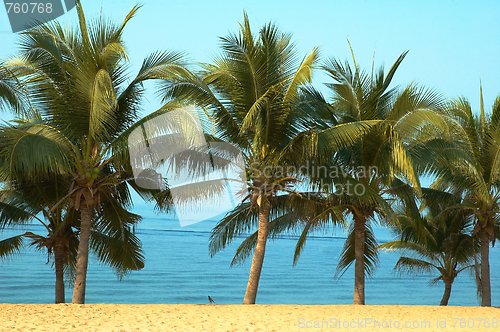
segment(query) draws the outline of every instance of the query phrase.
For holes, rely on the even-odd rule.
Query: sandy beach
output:
[[[403,306],[380,305],[374,306],[328,305],[256,305],[252,306],[232,305],[131,305],[97,304],[75,305],[70,304],[48,305],[22,304],[0,304],[0,331],[147,331],[263,331],[267,332],[276,331],[368,331],[377,330],[390,331],[394,330],[431,331],[453,330],[458,331],[499,331],[500,308],[467,307]]]

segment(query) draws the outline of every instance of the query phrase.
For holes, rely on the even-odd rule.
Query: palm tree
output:
[[[400,55],[387,74],[381,69],[375,73],[373,67],[370,73],[359,71],[353,54],[354,68],[347,62],[344,64],[333,58],[326,62],[323,68],[335,82],[328,85],[333,93],[331,107],[335,111],[322,121],[337,124],[349,124],[364,121],[379,121],[377,125],[370,128],[369,132],[352,145],[338,150],[328,158],[324,158],[316,163],[337,171],[333,176],[319,173],[313,180],[317,187],[323,188],[323,193],[330,196],[325,211],[335,207],[346,215],[352,215],[352,222],[348,228],[349,232],[337,270],[337,276],[341,276],[354,261],[355,268],[354,304],[365,304],[365,273],[371,274],[377,262],[376,240],[372,231],[371,224],[377,222],[384,224],[390,223],[393,213],[389,202],[395,199],[403,199],[420,194],[418,172],[414,169],[412,151],[415,140],[422,128],[439,128],[444,131],[450,126],[439,114],[443,99],[434,91],[412,84],[403,89],[389,88],[396,71],[408,52]],[[294,262],[296,262],[305,243],[308,233],[331,222],[311,215],[305,226],[297,244]]]
[[[491,306],[491,293],[489,259],[489,250],[490,242],[494,243],[499,222],[500,200],[500,159],[499,155],[500,147],[500,97],[496,98],[491,115],[485,115],[482,93],[481,89],[480,116],[473,115],[469,102],[464,98],[459,98],[451,102],[448,111],[451,117],[457,124],[457,136],[454,142],[437,142],[440,146],[440,153],[433,156],[427,166],[431,173],[436,176],[436,180],[431,187],[442,191],[457,192],[461,193],[464,206],[473,210],[475,217],[475,226],[472,234],[479,234],[481,248],[480,289],[482,306]]]
[[[56,191],[54,186],[56,182],[54,178],[48,177],[35,184],[31,183],[16,184],[16,191],[3,189],[0,193],[0,227],[4,228],[27,224],[33,221],[37,221],[47,229],[47,235],[43,236],[28,232],[0,241],[0,257],[4,258],[21,250],[26,244],[25,240],[29,240],[29,246],[46,251],[48,256],[53,259],[56,276],[55,291],[55,303],[65,303],[64,274],[65,266],[70,266],[72,258],[76,258],[76,250],[78,243],[77,237],[71,226],[75,218],[74,214],[64,213],[59,209],[53,212],[49,211],[51,200],[54,204],[54,195],[49,196]],[[41,213],[43,217],[37,217]]]
[[[248,283],[243,304],[255,304],[256,297],[265,254],[266,245],[272,221],[286,212],[278,208],[286,206],[286,202],[298,195],[296,185],[302,176],[297,170],[305,156],[311,156],[319,149],[333,149],[350,144],[377,122],[360,122],[325,130],[318,130],[321,120],[313,106],[314,102],[305,86],[311,79],[311,74],[318,61],[318,49],[314,48],[301,62],[297,62],[297,54],[290,35],[280,32],[274,24],[266,24],[260,30],[257,37],[252,34],[248,17],[244,13],[244,20],[239,33],[222,38],[222,54],[214,59],[214,64],[202,64],[202,71],[183,74],[165,83],[163,92],[167,101],[177,99],[195,105],[206,113],[216,127],[212,136],[207,135],[207,141],[225,141],[242,152],[248,181],[248,198],[222,219],[212,231],[209,248],[212,255],[223,249],[237,236],[247,232],[258,224],[258,230],[250,240],[242,244],[235,257],[236,262],[245,258],[255,245]]]
[[[127,144],[128,134],[137,126],[142,125],[139,116],[141,98],[144,91],[143,82],[150,79],[168,78],[172,72],[182,71],[182,54],[174,52],[157,52],[146,58],[136,77],[127,83],[126,73],[128,58],[122,38],[123,29],[139,8],[134,6],[121,25],[116,25],[100,17],[89,29],[79,1],[77,5],[79,25],[77,30],[63,27],[57,22],[52,22],[32,28],[22,35],[21,43],[22,55],[7,62],[9,70],[26,85],[33,105],[40,114],[39,122],[33,122],[22,132],[11,132],[12,145],[2,153],[9,158],[9,163],[4,163],[1,176],[3,181],[18,179],[22,176],[36,179],[38,175],[48,172],[70,176],[72,183],[67,194],[59,203],[69,201],[80,214],[81,225],[73,295],[73,303],[84,303],[89,244],[92,227],[98,228],[102,218],[129,225],[135,224],[136,216],[127,210],[132,205],[128,184],[145,197],[151,197],[155,192],[138,187],[134,181]],[[155,113],[162,114],[170,110],[162,109]],[[161,201],[168,203],[168,198]],[[169,195],[164,193],[163,198]]]
[[[26,245],[25,239],[29,241],[28,245],[47,252],[49,261],[52,257],[56,275],[55,292],[55,303],[65,303],[64,274],[73,275],[76,262],[78,243],[77,231],[79,227],[79,216],[74,209],[68,209],[64,211],[61,207],[51,212],[51,208],[57,201],[57,197],[54,193],[64,194],[64,182],[69,185],[70,181],[59,176],[57,180],[49,176],[35,184],[31,181],[16,185],[16,190],[1,190],[0,195],[0,228],[13,228],[19,225],[25,225],[33,221],[38,221],[47,231],[47,235],[43,236],[28,232],[0,241],[0,258],[4,258],[12,254],[17,253]],[[120,278],[132,270],[137,270],[144,267],[144,258],[141,247],[140,242],[130,230],[129,225],[121,224],[122,229],[118,231],[114,229],[117,224],[107,223],[107,229],[100,229],[92,231],[91,238],[91,249],[96,253],[96,257],[104,263],[114,268],[115,272]],[[140,216],[136,216],[136,223],[140,220]],[[39,214],[43,215],[43,219],[39,218]]]
[[[46,250],[49,258],[53,257],[56,275],[55,296],[55,303],[65,303],[64,270],[71,275],[75,268],[78,243],[78,230],[80,226],[79,214],[66,202],[52,209],[67,193],[72,180],[68,175],[57,175],[51,172],[38,177],[36,180],[23,178],[2,184],[9,189],[0,190],[0,229],[7,227],[14,227],[36,221],[43,225],[48,234],[44,236],[38,235],[28,232],[0,241],[0,257],[5,257],[19,251],[26,244],[23,239],[31,240],[29,245],[41,250]],[[145,264],[140,242],[129,229],[142,219],[137,214],[130,218],[133,224],[122,223],[109,216],[103,217],[101,210],[97,217],[101,219],[99,224],[102,228],[93,230],[91,236],[91,248],[102,262],[113,267],[120,278],[131,270],[141,269]],[[0,142],[0,150],[4,150],[14,132],[18,134],[24,130],[32,129],[29,119],[17,120],[15,126],[3,125],[0,129],[3,138]],[[1,158],[3,164],[6,158]]]
[[[396,264],[395,269],[401,272],[414,273],[429,273],[436,270],[440,276],[432,280],[432,284],[442,280],[445,286],[445,290],[440,305],[446,306],[450,297],[453,282],[460,272],[474,267],[474,251],[480,247],[470,234],[473,227],[473,215],[470,210],[457,207],[462,203],[454,195],[430,189],[423,189],[424,202],[422,207],[426,207],[427,213],[423,216],[410,213],[400,216],[400,224],[394,228],[398,234],[399,240],[387,242],[379,246],[378,249],[393,250],[399,250],[408,256],[401,256]]]

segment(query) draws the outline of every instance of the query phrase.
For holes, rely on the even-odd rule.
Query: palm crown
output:
[[[500,204],[499,186],[500,174],[499,170],[500,164],[500,137],[499,133],[500,119],[500,98],[496,99],[490,116],[485,113],[481,90],[480,116],[475,116],[468,101],[463,98],[456,99],[450,103],[448,110],[449,117],[455,122],[457,137],[452,141],[436,138],[431,143],[440,153],[432,156],[432,161],[425,166],[429,173],[436,176],[436,180],[433,184],[432,188],[448,192],[463,200],[464,207],[470,209],[474,212],[475,220],[473,234],[479,233],[481,245],[481,256],[480,283],[482,294],[482,306],[491,306],[491,295],[489,269],[489,244],[498,237],[498,231]]]
[[[93,222],[107,219],[119,224],[132,225],[138,217],[127,210],[131,203],[128,184],[145,197],[152,197],[153,191],[140,188],[134,182],[127,145],[128,134],[146,120],[140,121],[140,102],[144,91],[143,84],[144,80],[165,78],[182,66],[182,54],[174,52],[157,52],[146,58],[136,77],[127,82],[127,55],[122,38],[123,29],[139,8],[134,6],[121,25],[116,25],[101,18],[88,27],[80,3],[78,3],[79,30],[61,26],[58,22],[40,25],[24,33],[21,43],[22,56],[7,61],[8,69],[22,80],[30,94],[32,103],[39,115],[38,120],[26,125],[23,130],[12,129],[3,153],[11,159],[2,165],[2,181],[10,181],[23,176],[35,179],[48,172],[68,175],[73,179],[67,194],[60,202],[69,201],[77,210],[81,210],[81,230],[73,303],[83,303],[84,299],[89,237]]]
[[[463,207],[459,199],[451,194],[424,188],[423,193],[423,201],[420,209],[425,211],[425,215],[415,213],[414,209],[405,209],[405,213],[398,216],[399,223],[394,227],[399,239],[381,244],[379,248],[389,250],[401,250],[405,256],[401,257],[396,264],[395,268],[401,272],[414,273],[429,273],[433,271],[439,273],[438,277],[432,280],[432,284],[442,280],[446,286],[440,305],[447,305],[450,297],[453,282],[459,273],[474,266],[474,254],[479,248],[478,244],[470,233],[473,227],[473,214],[471,210]]]
[[[274,24],[266,24],[255,37],[252,33],[246,13],[239,33],[222,38],[222,54],[214,59],[214,64],[204,64],[200,72],[180,75],[163,86],[166,100],[176,98],[199,107],[217,126],[216,134],[209,138],[214,141],[224,141],[235,146],[242,152],[247,171],[250,203],[244,202],[218,224],[212,234],[210,247],[212,254],[225,247],[236,235],[249,229],[259,220],[258,240],[253,242],[256,246],[247,293],[243,303],[254,303],[268,234],[271,209],[273,217],[283,214],[284,210],[275,209],[292,196],[297,195],[296,186],[302,175],[296,170],[304,161],[304,156],[312,156],[320,149],[343,147],[355,141],[374,123],[354,123],[341,128],[329,128],[321,119],[321,113],[330,111],[324,104],[320,107],[314,90],[306,87],[311,80],[311,74],[318,61],[318,49],[314,49],[300,63],[290,36],[279,31]],[[252,218],[239,218],[245,214],[258,213]]]
[[[354,221],[349,228],[349,235],[343,250],[337,273],[340,276],[354,261],[355,265],[355,283],[354,304],[364,304],[364,274],[372,272],[378,260],[376,248],[377,244],[370,223],[375,222],[388,223],[394,215],[390,202],[394,199],[406,199],[420,193],[418,173],[413,166],[415,156],[413,143],[419,136],[422,128],[438,128],[444,131],[451,127],[441,116],[442,98],[434,91],[412,84],[403,89],[390,88],[393,77],[406,55],[405,51],[396,61],[386,74],[382,67],[376,74],[373,67],[371,74],[362,71],[358,68],[354,56],[354,69],[348,62],[344,64],[333,58],[328,60],[323,67],[335,82],[328,85],[333,93],[330,108],[334,110],[323,121],[337,126],[370,121],[374,124],[357,140],[349,145],[324,154],[331,158],[323,158],[317,161],[328,168],[338,170],[333,177],[320,172],[311,182],[323,190],[324,194],[328,195],[322,213],[317,216],[310,215],[297,245],[295,257],[296,262],[305,242],[308,233],[331,223],[347,226],[344,218],[338,218],[339,212],[352,215]],[[330,219],[322,217],[327,211],[336,211]]]

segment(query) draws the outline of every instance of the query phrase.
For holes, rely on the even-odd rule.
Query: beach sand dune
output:
[[[252,306],[234,305],[131,305],[99,304],[74,305],[70,304],[48,305],[22,304],[0,304],[0,331],[110,331],[228,331],[240,332],[251,331],[346,331],[350,332],[361,331],[500,331],[500,308],[377,305],[376,306],[326,305],[256,305]]]

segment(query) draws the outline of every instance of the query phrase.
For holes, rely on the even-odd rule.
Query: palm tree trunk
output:
[[[474,236],[472,239],[473,243],[473,249],[474,267],[475,277],[477,289],[477,294],[481,294],[482,285],[481,284],[480,269],[478,261],[477,256],[475,241],[476,241]]]
[[[445,282],[445,290],[441,301],[440,306],[447,306],[451,293],[452,283],[450,282]]]
[[[72,304],[84,304],[85,300],[86,278],[88,262],[89,246],[89,241],[91,229],[92,208],[88,206],[85,201],[81,205],[81,225],[80,238],[77,257],[75,277],[75,282],[74,286]]]
[[[490,276],[489,253],[489,242],[490,244],[489,233],[485,230],[481,228],[480,232],[481,257],[481,279],[482,297],[481,306],[485,306],[490,307],[491,305],[491,293]]]
[[[249,278],[243,304],[255,304],[258,287],[265,254],[265,250],[269,231],[270,203],[267,199],[263,199],[259,211],[259,221],[258,238],[252,261]]]
[[[64,247],[60,244],[56,244],[54,248],[55,266],[56,277],[55,290],[55,303],[65,303],[65,298],[64,275]]]
[[[364,256],[365,234],[365,228],[366,218],[363,216],[354,216],[355,240],[355,275],[354,292],[354,296],[353,305],[365,305],[365,285]]]

